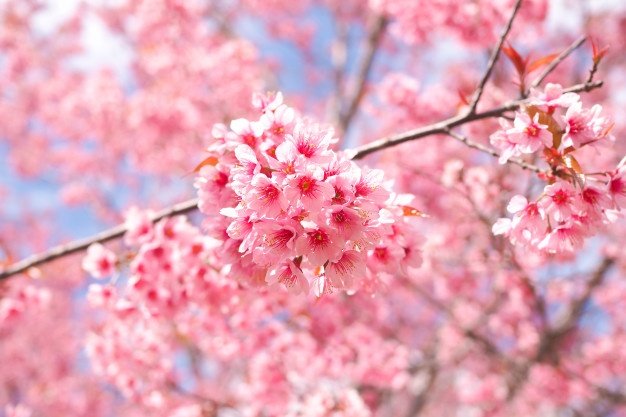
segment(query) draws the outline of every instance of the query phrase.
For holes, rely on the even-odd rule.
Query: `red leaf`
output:
[[[595,41],[596,40],[591,39],[592,50],[593,58],[594,65],[598,65],[600,61],[606,54],[608,50],[609,46],[606,46],[600,49],[598,49],[598,47]]]
[[[211,166],[215,166],[219,162],[218,158],[212,155],[210,155],[197,165],[192,172],[196,173],[200,171],[202,167],[210,165]]]
[[[404,205],[403,206],[399,206],[402,208],[404,217],[405,216],[425,217],[429,217],[429,216],[417,209],[413,207]]]
[[[508,46],[502,45],[501,49],[507,56],[511,61],[515,67],[521,79],[523,78],[527,71],[528,58],[524,59],[510,44]]]
[[[535,60],[529,65],[528,70],[529,73],[534,71],[540,67],[548,64],[558,57],[559,54],[554,53],[556,54],[551,54]]]

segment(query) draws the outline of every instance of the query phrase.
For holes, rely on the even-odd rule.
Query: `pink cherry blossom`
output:
[[[84,270],[96,278],[104,278],[112,275],[116,267],[117,258],[114,252],[106,248],[100,244],[91,244],[87,251],[87,254],[83,260],[82,265]]]
[[[517,144],[518,149],[523,153],[532,153],[538,150],[543,146],[548,147],[552,147],[552,135],[547,129],[547,125],[539,124],[538,119],[539,115],[537,114],[531,119],[529,115],[525,113],[518,113],[514,121],[514,126],[506,131],[508,141]]]

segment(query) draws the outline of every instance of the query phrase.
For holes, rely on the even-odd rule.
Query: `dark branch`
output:
[[[503,44],[511,28],[516,15],[521,5],[522,0],[517,0],[508,22],[500,36],[496,47],[493,51],[488,63],[487,68],[480,82],[475,91],[471,102],[469,106],[469,114],[474,114],[476,110],[479,101],[483,93],[486,84],[490,77],[498,58]]]
[[[84,250],[94,243],[104,243],[122,237],[127,230],[125,224],[121,224],[90,237],[74,241],[69,243],[56,246],[44,252],[33,255],[11,265],[0,272],[0,281],[4,280],[13,275],[25,272],[29,269],[65,256],[79,252]],[[169,207],[157,213],[153,219],[153,223],[164,218],[182,214],[193,211],[197,209],[198,199],[192,199]]]
[[[476,149],[480,151],[488,154],[497,158],[499,158],[500,154],[494,150],[481,144],[471,141],[466,137],[455,132],[451,131],[445,132],[450,136],[463,143],[467,146],[471,148]],[[532,171],[538,173],[544,173],[545,171],[534,165],[518,159],[513,158],[509,158],[506,163],[512,163],[518,165],[524,169]]]
[[[515,110],[529,101],[528,99],[514,101],[481,113],[459,115],[443,121],[397,135],[381,139],[345,152],[349,158],[357,160],[375,152],[398,145],[405,142],[436,134],[448,134],[452,128],[475,121],[493,117],[498,117],[509,111]],[[25,272],[29,269],[68,255],[85,250],[88,246],[94,243],[104,243],[121,237],[126,231],[125,225],[118,225],[94,236],[54,247],[44,252],[33,255],[9,266],[0,271],[0,281],[17,274]],[[197,209],[198,199],[192,199],[167,208],[155,215],[154,222],[169,216],[187,213]],[[571,92],[590,91],[603,85],[601,80],[588,83],[580,84],[567,88],[563,92]]]
[[[347,107],[340,115],[339,120],[343,133],[347,130],[360,104],[365,93],[365,89],[368,77],[371,71],[372,66],[387,26],[387,19],[383,16],[379,16],[375,21],[368,37],[366,50],[357,75],[354,91],[352,93],[347,102]]]
[[[550,64],[539,76],[531,85],[531,88],[535,88],[539,86],[552,71],[568,56],[575,50],[581,46],[585,42],[587,38],[586,36],[582,36],[574,42],[564,51],[551,62]]]
[[[346,154],[351,158],[356,160],[361,159],[370,154],[410,141],[419,139],[436,134],[445,134],[453,128],[458,126],[483,119],[502,116],[506,112],[518,109],[523,105],[528,103],[531,99],[527,99],[516,100],[480,113],[471,113],[461,114],[439,122],[395,135],[380,139],[347,151]],[[595,81],[590,83],[584,83],[575,85],[564,90],[564,92],[573,92],[590,91],[603,85],[603,81]]]

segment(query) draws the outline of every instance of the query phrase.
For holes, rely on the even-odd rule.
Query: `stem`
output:
[[[498,117],[508,111],[516,110],[523,105],[528,103],[531,99],[526,98],[513,101],[480,113],[472,113],[468,112],[436,123],[374,141],[365,145],[346,151],[346,155],[352,159],[358,160],[378,151],[395,146],[405,142],[419,139],[436,134],[445,134],[453,128],[467,123],[492,117]],[[571,92],[590,91],[603,85],[603,81],[595,81],[590,83],[584,83],[578,84],[563,90],[564,93]]]
[[[471,141],[466,137],[450,130],[449,129],[446,133],[450,136],[463,143],[467,146],[471,148],[475,149],[493,156],[499,159],[500,154],[494,150],[488,147],[478,143]],[[545,171],[534,165],[515,158],[509,158],[507,162],[515,164],[525,169],[538,173],[544,173]]]
[[[366,84],[369,75],[377,52],[387,26],[388,20],[383,16],[379,16],[374,23],[369,35],[366,50],[357,75],[355,87],[347,102],[347,108],[340,114],[339,121],[341,129],[344,133],[348,130],[351,122],[355,115],[364,96]]]
[[[574,42],[564,51],[551,62],[550,64],[531,85],[531,88],[535,88],[539,86],[552,71],[568,56],[575,50],[579,48],[586,40],[587,38],[586,36],[582,36]],[[586,82],[591,82],[591,79]]]
[[[505,112],[514,110],[527,103],[528,99],[514,101],[481,113],[468,113],[456,116],[440,122],[389,137],[381,139],[345,152],[347,157],[356,160],[360,159],[372,153],[409,141],[440,133],[449,134],[452,128],[460,125],[487,118],[500,116]],[[28,257],[11,265],[0,271],[0,282],[12,276],[26,271],[31,268],[86,249],[93,243],[104,243],[120,237],[126,232],[126,227],[122,224],[90,237],[56,246],[46,251]],[[153,221],[157,221],[163,218],[195,211],[198,203],[198,199],[192,199],[172,206],[163,210],[156,215]],[[603,81],[595,81],[590,83],[578,84],[564,90],[564,92],[590,91],[603,85]],[[527,169],[531,169],[529,164]]]
[[[469,106],[469,114],[474,114],[476,110],[479,101],[483,93],[486,84],[490,77],[499,56],[503,43],[511,28],[515,17],[521,5],[522,0],[517,0],[510,17],[503,31],[500,36],[496,47],[492,53],[486,70],[478,86],[475,91],[472,101]]]
[[[29,269],[86,249],[92,244],[97,243],[104,243],[122,237],[127,230],[125,224],[121,224],[90,237],[59,245],[38,254],[32,255],[22,260],[11,265],[0,272],[0,282],[9,277],[26,271]],[[157,213],[153,219],[153,223],[165,218],[197,210],[198,200],[195,198],[169,207]]]

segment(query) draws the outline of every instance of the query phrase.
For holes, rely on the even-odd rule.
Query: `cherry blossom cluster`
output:
[[[602,112],[601,106],[597,104],[590,108],[584,107],[578,94],[569,92],[564,94],[561,85],[548,84],[543,92],[534,92],[528,105],[516,113],[512,126],[508,121],[501,119],[501,129],[491,136],[491,143],[501,150],[500,162],[504,163],[511,158],[541,152],[550,167],[550,171],[539,176],[547,182],[541,195],[535,201],[529,201],[524,195],[515,195],[510,201],[506,209],[514,215],[512,219],[500,218],[493,227],[493,233],[506,235],[513,244],[549,253],[570,252],[583,246],[585,238],[593,235],[606,224],[614,221],[616,212],[623,206],[626,195],[626,185],[624,181],[624,168],[620,166],[616,171],[601,173],[586,173],[576,158],[580,149],[588,146],[599,148],[612,145],[614,138],[610,133],[613,124]]]
[[[224,242],[218,256],[237,279],[255,283],[281,283],[296,292],[307,292],[312,285],[317,296],[336,288],[356,291],[373,274],[386,271],[391,273],[420,265],[419,235],[409,218],[422,215],[410,205],[412,196],[392,194],[389,182],[384,182],[382,170],[361,168],[342,154],[332,151],[333,130],[296,115],[294,110],[283,103],[281,93],[270,96],[255,96],[253,104],[260,113],[259,120],[238,119],[231,122],[230,129],[223,125],[216,125],[213,130],[214,141],[208,148],[209,155],[202,164],[195,184],[198,189],[200,211],[210,216],[204,222],[211,235]]]

